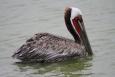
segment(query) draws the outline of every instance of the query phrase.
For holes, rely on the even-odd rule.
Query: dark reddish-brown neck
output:
[[[71,8],[68,8],[65,13],[64,20],[65,18],[65,23],[68,30],[72,35],[74,38],[76,42],[80,43],[81,42],[79,37],[77,33],[76,35],[76,32],[72,26],[70,18],[71,16]]]

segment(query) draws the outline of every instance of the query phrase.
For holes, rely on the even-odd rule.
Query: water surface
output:
[[[0,77],[114,77],[115,75],[115,23],[115,5],[114,7],[115,0],[22,0],[24,1],[18,0],[0,0],[0,67]],[[18,48],[24,43],[26,39],[30,38],[34,34],[40,32],[48,32],[57,35],[63,36],[67,38],[73,39],[72,37],[67,30],[64,23],[64,17],[63,19],[65,5],[66,6],[72,6],[80,8],[83,13],[83,17],[85,24],[86,30],[94,53],[94,56],[90,59],[76,60],[50,64],[25,64],[15,63],[15,60],[11,58],[11,56],[17,48]]]

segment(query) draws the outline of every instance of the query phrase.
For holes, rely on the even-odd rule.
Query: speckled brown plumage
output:
[[[87,55],[87,52],[85,52],[84,47],[77,43],[72,40],[64,38],[64,37],[57,36],[47,33],[40,33],[36,34],[31,38],[26,41],[26,43],[21,46],[13,56],[14,57],[22,60],[23,61],[31,61],[46,62],[53,62],[67,60],[65,59],[79,58]]]

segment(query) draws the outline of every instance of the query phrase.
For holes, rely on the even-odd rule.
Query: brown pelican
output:
[[[86,33],[81,11],[77,8],[71,7],[67,7],[65,10],[64,17],[66,26],[69,31],[72,35],[74,37],[75,41],[68,39],[65,38],[60,36],[56,36],[48,33],[40,33],[36,34],[31,38],[26,41],[26,43],[21,46],[13,55],[13,57],[19,59],[23,61],[29,61],[46,62],[54,62],[61,61],[69,59],[75,59],[83,57],[94,54],[92,52],[92,50]]]

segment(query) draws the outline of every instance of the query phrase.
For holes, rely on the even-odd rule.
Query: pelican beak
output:
[[[78,23],[81,28],[81,32],[79,33],[81,38],[81,44],[83,44],[86,50],[86,51],[89,55],[93,55],[90,43],[88,39],[87,34],[85,29],[84,22],[82,21],[78,21]]]

